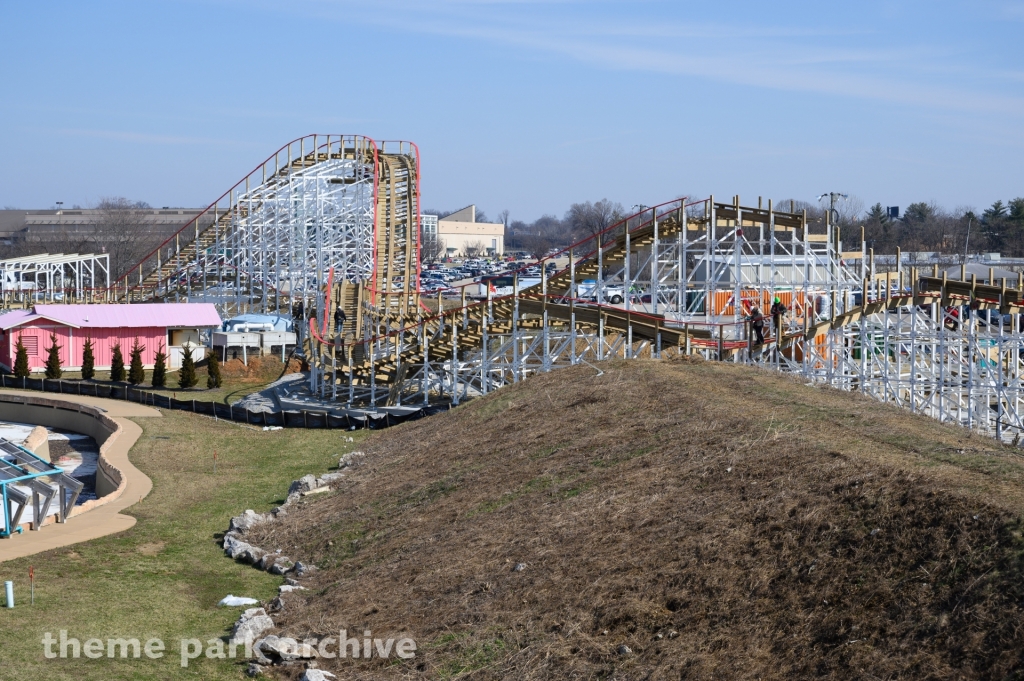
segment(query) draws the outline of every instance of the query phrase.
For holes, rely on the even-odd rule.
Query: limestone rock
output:
[[[317,487],[317,481],[315,476],[311,474],[307,474],[298,480],[292,482],[289,488],[289,495],[293,494],[307,492]]]
[[[334,674],[318,669],[307,669],[300,679],[300,681],[329,681],[337,678]]]
[[[302,578],[306,577],[317,571],[316,566],[300,561],[296,561],[294,568],[295,577]]]
[[[343,456],[339,461],[338,469],[342,469],[355,467],[361,464],[361,459],[365,457],[365,453],[361,451],[354,451]]]
[[[247,640],[254,641],[265,632],[274,627],[274,623],[263,608],[252,608],[246,610],[235,624],[232,630],[230,642],[241,644]]]
[[[270,553],[268,552],[262,556],[258,564],[259,569],[269,570],[274,564],[281,557],[279,553]]]
[[[235,558],[240,561],[249,564],[258,564],[265,552],[260,548],[249,545],[246,549],[242,550]]]
[[[246,532],[254,526],[268,520],[265,515],[255,513],[252,509],[247,509],[244,513],[231,519],[230,531]]]
[[[278,559],[273,563],[269,569],[269,573],[276,575],[282,575],[282,576],[293,568],[293,563],[286,557],[278,557]]]
[[[224,540],[224,550],[229,556],[235,559],[240,558],[243,554],[252,555],[253,552],[259,550],[247,543],[233,536],[226,536]]]
[[[318,656],[316,649],[311,644],[300,643],[293,639],[274,635],[270,635],[258,641],[254,647],[267,657],[275,657],[285,662],[301,659],[312,659]]]

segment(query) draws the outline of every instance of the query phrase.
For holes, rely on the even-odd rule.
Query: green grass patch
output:
[[[648,445],[617,456],[602,457],[593,459],[589,463],[596,468],[608,468],[623,463],[650,453],[656,449],[656,445]]]
[[[0,610],[0,677],[5,681],[43,678],[55,680],[165,679],[190,678],[212,680],[243,678],[244,665],[241,660],[196,659],[184,670],[180,665],[180,640],[194,638],[206,642],[225,637],[242,609],[217,607],[217,602],[228,594],[271,599],[282,579],[229,560],[216,542],[231,518],[249,507],[261,513],[281,502],[291,481],[307,473],[323,473],[336,464],[338,456],[356,446],[369,432],[285,430],[268,432],[186,413],[165,410],[163,418],[136,419],[145,431],[130,453],[133,463],[154,480],[154,490],[142,503],[125,510],[139,521],[127,532],[0,564],[0,580],[15,580],[17,608]],[[82,642],[90,638],[162,638],[168,649],[163,659],[44,659],[41,641],[45,631],[58,638],[61,629]],[[36,568],[36,605],[28,606],[28,566]],[[334,545],[343,550],[359,532],[358,528]],[[213,450],[219,455],[217,473],[213,473]],[[357,443],[343,443],[342,436],[354,435]],[[0,553],[6,542],[18,542],[18,538],[0,540]]]
[[[529,459],[536,460],[548,457],[559,451],[560,447],[556,445],[542,448],[529,456]]]
[[[513,491],[504,494],[499,498],[485,502],[472,509],[467,513],[467,517],[472,517],[476,515],[494,512],[512,503],[521,497],[532,493],[545,491],[560,483],[560,479],[550,476],[539,476],[528,481]]]
[[[466,641],[464,637],[453,635],[441,637],[438,641],[438,647],[451,644],[457,644],[461,648],[455,657],[449,659],[436,669],[437,679],[452,679],[488,667],[503,658],[508,647],[503,639],[497,638],[479,642]],[[449,639],[442,643],[445,638]]]

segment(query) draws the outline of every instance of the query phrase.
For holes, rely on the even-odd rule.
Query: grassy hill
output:
[[[253,543],[320,566],[313,591],[286,595],[286,609],[274,617],[286,634],[315,637],[369,629],[376,635],[411,635],[419,645],[411,661],[344,660],[322,663],[349,678],[454,678],[563,679],[567,678],[724,679],[1024,679],[1024,547],[1020,518],[1024,503],[1024,459],[1012,448],[855,395],[805,385],[783,376],[721,364],[634,361],[573,368],[538,376],[442,415],[374,434],[365,442],[366,460],[333,494],[313,497],[278,523],[258,527]]]

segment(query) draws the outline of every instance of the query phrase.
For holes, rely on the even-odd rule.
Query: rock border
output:
[[[309,474],[291,482],[285,503],[262,515],[249,508],[232,519],[221,543],[226,554],[232,559],[284,577],[286,582],[279,587],[279,595],[260,608],[251,608],[244,611],[233,627],[230,640],[236,642],[254,641],[253,646],[254,657],[246,672],[249,676],[257,676],[263,673],[264,667],[276,665],[291,665],[302,662],[307,663],[307,670],[302,678],[317,681],[335,678],[331,674],[315,669],[316,645],[308,640],[300,642],[292,638],[266,634],[276,626],[269,614],[283,610],[284,604],[281,595],[307,589],[296,581],[314,573],[318,568],[307,562],[293,561],[279,551],[270,551],[245,541],[245,535],[255,526],[277,520],[287,515],[289,508],[305,497],[332,492],[331,485],[345,479],[346,471],[361,465],[365,452],[353,451],[340,458],[337,472],[325,473],[319,477]]]

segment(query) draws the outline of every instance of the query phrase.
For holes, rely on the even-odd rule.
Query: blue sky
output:
[[[898,205],[933,200],[948,208],[986,205],[1024,194],[1024,0],[811,2],[683,1],[377,0],[166,0],[162,2],[64,2],[0,0],[0,204],[25,208],[94,203],[102,196],[124,196],[157,205],[204,206],[288,140],[310,133],[351,133],[417,142],[422,154],[423,205],[453,209],[473,202],[492,215],[507,207],[515,220],[562,213],[571,202],[608,198],[627,205],[665,201],[683,194],[811,199],[827,190],[854,194],[868,204]]]

